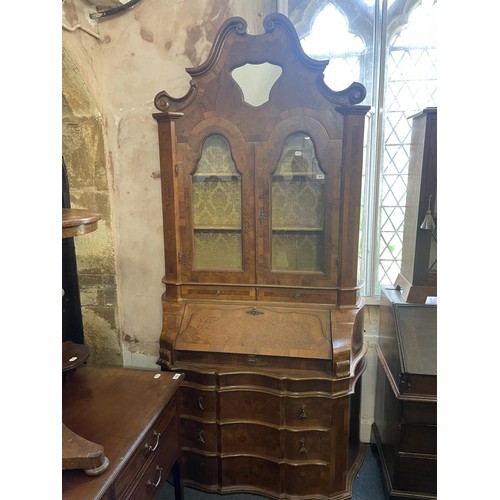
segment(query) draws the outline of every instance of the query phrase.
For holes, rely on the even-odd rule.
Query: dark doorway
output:
[[[80,344],[84,343],[83,327],[79,286],[74,242],[74,238],[62,238],[62,288],[63,292],[62,303],[62,341],[70,341]],[[70,203],[70,192],[64,157],[62,160],[62,208],[71,208]]]

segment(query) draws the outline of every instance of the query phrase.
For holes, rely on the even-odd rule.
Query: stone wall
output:
[[[84,0],[65,0],[63,6],[63,151],[68,173],[73,208],[86,208],[100,212],[103,218],[97,231],[75,240],[81,290],[84,330],[92,361],[151,368],[155,367],[161,323],[161,295],[164,290],[162,279],[164,271],[158,149],[156,121],[152,118],[154,97],[161,89],[179,97],[186,93],[190,79],[184,68],[200,65],[209,54],[211,43],[221,24],[229,17],[240,16],[246,19],[251,33],[262,32],[262,21],[266,15],[276,10],[276,1],[212,0],[192,0],[181,2],[145,1],[118,15],[96,21],[88,16],[96,8]]]

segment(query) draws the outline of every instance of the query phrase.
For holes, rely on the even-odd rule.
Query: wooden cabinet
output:
[[[437,491],[437,361],[436,328],[437,306],[431,305],[405,303],[400,291],[385,288],[382,292],[380,314],[380,338],[378,347],[377,390],[373,435],[381,460],[390,500],[409,499],[435,499]]]
[[[64,470],[62,478],[62,496],[63,500],[100,499],[151,499],[157,496],[172,468],[176,487],[175,500],[182,500],[183,496],[178,462],[180,453],[178,390],[184,376],[149,371],[107,367],[85,366],[71,373],[63,387],[62,415],[65,423],[72,428],[77,429],[82,436],[102,444],[109,459],[109,466],[106,471],[91,478],[81,470]]]
[[[174,98],[163,90],[156,97],[163,207],[165,262],[162,329],[158,364],[165,369],[186,372],[181,408],[184,477],[188,483],[210,491],[252,491],[276,498],[348,498],[354,473],[361,460],[358,432],[359,378],[365,367],[363,336],[363,306],[357,274],[364,126],[369,107],[358,105],[365,97],[365,87],[355,82],[345,91],[331,91],[322,80],[327,61],[315,61],[304,54],[290,20],[277,13],[264,19],[265,34],[248,35],[244,19],[232,18],[222,25],[205,64],[186,70],[192,78],[190,90],[183,98]]]

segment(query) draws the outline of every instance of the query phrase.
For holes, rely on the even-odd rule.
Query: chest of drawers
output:
[[[283,306],[261,305],[256,309],[263,314],[242,316],[242,322],[233,321],[243,307],[232,304],[218,311],[191,303],[177,339],[172,369],[186,375],[180,390],[180,412],[183,480],[185,484],[208,491],[226,493],[240,491],[253,492],[270,498],[349,499],[353,477],[362,460],[359,442],[359,415],[360,377],[365,367],[365,348],[362,343],[349,343],[348,364],[339,364],[335,374],[335,350],[342,342],[331,342],[331,327],[340,333],[342,323],[331,319],[332,310],[324,308],[294,308],[293,313]],[[341,316],[355,336],[361,335],[359,318]],[[209,351],[203,348],[207,339],[211,342]],[[225,335],[225,330],[233,332],[231,338]],[[286,321],[276,322],[284,317]]]
[[[357,392],[352,393],[355,383],[338,384],[335,380],[319,373],[289,372],[240,366],[209,368],[202,364],[182,364],[176,368],[185,372],[186,378],[181,389],[181,418],[184,480],[187,484],[212,491],[251,491],[275,498],[346,498],[338,495],[348,490],[348,473],[359,457],[356,419],[350,419],[355,413]],[[364,366],[362,361],[355,369],[357,380]]]

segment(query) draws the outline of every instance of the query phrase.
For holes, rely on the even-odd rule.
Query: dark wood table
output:
[[[62,414],[64,424],[80,436],[103,446],[105,454],[109,461],[109,467],[101,475],[89,476],[81,469],[62,470],[62,496],[63,500],[118,499],[132,498],[136,500],[154,498],[171,472],[174,480],[176,500],[183,500],[182,481],[178,459],[180,455],[177,392],[184,375],[177,373],[110,367],[83,366],[70,373],[62,387]]]

